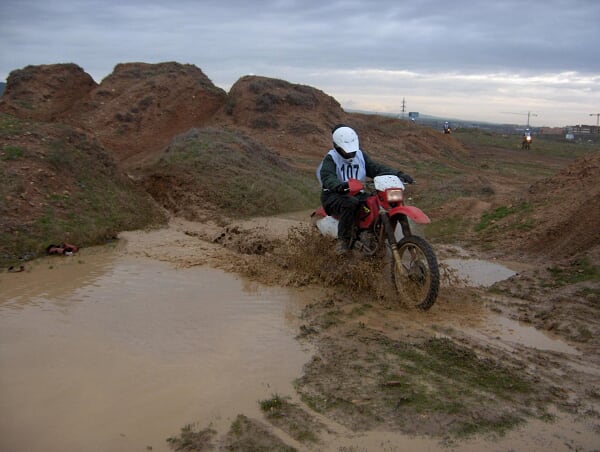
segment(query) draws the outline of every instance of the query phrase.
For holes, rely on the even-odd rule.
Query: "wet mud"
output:
[[[600,363],[592,342],[572,342],[559,332],[541,329],[523,319],[525,301],[495,285],[527,273],[527,268],[509,263],[492,262],[439,247],[445,278],[438,302],[426,313],[401,304],[389,295],[378,266],[353,258],[343,267],[327,249],[329,242],[310,236],[302,214],[221,225],[173,220],[168,230],[123,232],[118,242],[101,248],[82,250],[76,255],[41,259],[17,274],[0,273],[0,411],[12,413],[0,422],[0,442],[10,450],[121,450],[169,450],[178,444],[177,435],[197,431],[198,450],[209,446],[223,450],[241,440],[253,445],[268,432],[275,443],[299,450],[596,450],[600,440]],[[285,404],[272,408],[281,397]]]

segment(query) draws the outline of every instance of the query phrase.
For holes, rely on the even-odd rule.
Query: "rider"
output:
[[[451,129],[448,121],[447,120],[444,124],[444,132],[445,134],[449,134],[451,131]]]
[[[321,200],[322,205],[328,215],[339,217],[337,237],[338,241],[336,250],[338,254],[345,254],[348,250],[354,224],[361,201],[360,197],[348,195],[349,188],[348,179],[353,178],[364,182],[367,177],[373,178],[378,175],[390,174],[396,175],[405,183],[414,183],[413,178],[409,175],[381,164],[371,159],[359,146],[359,139],[356,131],[344,124],[339,124],[332,129],[333,147],[325,156],[317,170],[317,177],[322,187]]]
[[[524,147],[529,144],[531,143],[532,139],[531,134],[531,130],[528,128],[526,128],[523,133],[522,140],[522,147]]]

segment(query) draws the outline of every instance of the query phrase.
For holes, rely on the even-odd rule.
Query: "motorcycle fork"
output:
[[[404,215],[403,215],[398,218],[398,222],[400,223],[402,230],[404,238],[405,237],[411,236],[412,234],[408,220],[406,216]]]
[[[381,210],[380,215],[383,225],[384,233],[386,234],[386,238],[390,246],[396,267],[401,265],[401,255],[400,255],[396,240],[395,235],[394,227],[392,226],[392,222],[387,212]]]
[[[395,234],[395,224],[390,218],[387,212],[381,210],[380,217],[382,220],[386,237],[391,249],[395,265],[403,269],[400,252],[397,245]],[[412,235],[407,217],[403,215],[396,219],[400,223],[404,237],[407,237]]]

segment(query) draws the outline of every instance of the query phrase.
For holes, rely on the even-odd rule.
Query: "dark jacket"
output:
[[[332,157],[328,153],[323,160],[320,172],[320,176],[323,189],[330,191],[343,182],[338,179],[336,165]],[[363,151],[362,152],[364,157],[367,177],[372,178],[378,175],[390,174],[391,175],[398,175],[402,180],[403,173],[399,171],[377,162],[372,159]]]

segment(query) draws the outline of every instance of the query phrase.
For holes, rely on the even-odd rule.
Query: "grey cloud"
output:
[[[274,0],[250,2],[243,0],[113,0],[105,1],[57,0],[53,2],[38,0],[3,0],[0,6],[0,78],[6,77],[10,71],[27,65],[66,62],[77,63],[99,80],[110,73],[116,63],[130,61],[176,61],[198,65],[216,84],[229,85],[247,73],[284,78],[323,89],[343,82],[349,87],[381,86],[391,90],[444,92],[449,87],[466,95],[475,88],[495,93],[496,86],[507,87],[487,75],[496,73],[517,74],[528,80],[537,75],[570,72],[600,74],[600,56],[596,47],[600,39],[600,2],[593,0],[500,0],[489,2],[422,0],[343,0],[315,1]],[[591,104],[599,94],[589,84],[569,85],[577,94],[587,93]],[[443,81],[444,74],[486,75],[476,82],[450,77]],[[413,71],[418,77],[399,76],[397,71]],[[385,83],[379,75],[387,71]]]

